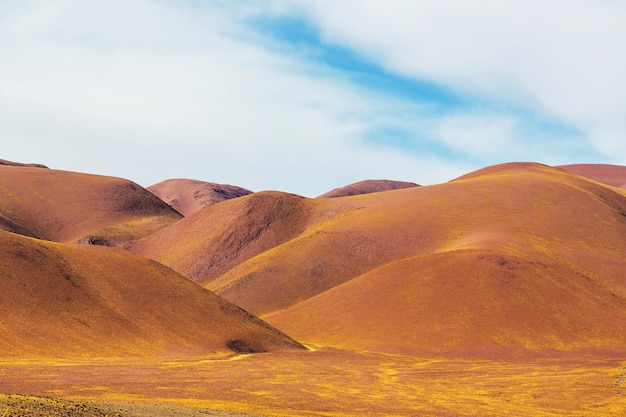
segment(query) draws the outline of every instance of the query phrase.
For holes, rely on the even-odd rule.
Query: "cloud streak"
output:
[[[610,95],[605,83],[615,82],[623,64],[620,57],[609,58],[621,41],[609,41],[594,19],[591,28],[577,28],[594,3],[578,2],[571,26],[551,28],[556,10],[530,1],[528,9],[509,12],[495,3],[484,3],[474,11],[449,2],[299,1],[174,3],[144,0],[122,3],[106,1],[80,2],[68,0],[51,3],[32,1],[5,3],[0,9],[0,124],[0,134],[4,139],[2,158],[45,163],[56,168],[123,176],[147,186],[166,178],[183,177],[231,183],[255,190],[277,189],[313,196],[342,185],[367,178],[387,178],[427,183],[443,181],[485,164],[524,159],[550,163],[593,161],[624,163],[623,98]],[[620,14],[601,1],[596,16],[621,35]],[[571,36],[575,44],[593,54],[594,65],[580,62],[579,49],[564,40]],[[526,18],[541,9],[544,17],[524,36]]]

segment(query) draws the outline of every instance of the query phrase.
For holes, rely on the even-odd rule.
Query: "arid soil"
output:
[[[323,348],[315,351],[246,355],[227,360],[182,357],[178,359],[147,359],[0,362],[0,392],[17,392],[71,399],[76,402],[133,402],[130,408],[113,408],[124,416],[136,415],[149,404],[185,406],[269,416],[433,416],[442,417],[465,416],[536,416],[541,417],[568,416],[620,416],[626,413],[625,379],[626,365],[623,358],[576,357],[521,361],[475,360],[432,358],[352,352]],[[185,416],[190,414],[154,414],[154,415]],[[100,404],[94,404],[95,409],[106,409]]]
[[[0,414],[4,417],[200,417],[207,416],[230,417],[253,417],[252,415],[211,409],[187,407],[171,405],[124,402],[94,402],[65,400],[48,397],[42,397],[12,394],[0,394]]]

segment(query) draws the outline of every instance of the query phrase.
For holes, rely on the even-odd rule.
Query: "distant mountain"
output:
[[[127,241],[145,236],[180,219],[181,215],[151,193],[133,182],[118,178],[64,171],[28,167],[4,166],[0,167],[0,229],[48,240],[62,242],[77,242],[104,245],[120,245]]]
[[[205,290],[166,267],[118,248],[60,244],[25,237],[0,230],[0,312],[2,319],[0,330],[0,357],[27,356],[55,357],[206,354],[224,352],[246,353],[303,348],[298,343],[237,307]]]
[[[485,168],[445,184],[364,195],[357,199],[308,199],[278,192],[253,194],[205,209],[133,244],[132,250],[170,266],[299,339],[308,343],[396,353],[451,355],[483,355],[537,352],[621,349],[626,345],[626,210],[626,194],[561,170],[538,164],[516,163]]]
[[[186,216],[195,212],[205,207],[222,201],[247,195],[252,193],[252,191],[236,186],[186,179],[169,179],[146,188],[160,198],[180,213]]]
[[[626,166],[602,164],[573,164],[571,165],[562,165],[558,167],[570,172],[605,184],[626,189]]]
[[[335,189],[319,196],[316,198],[330,198],[366,194],[385,191],[407,188],[419,186],[417,183],[387,180],[365,180]]]

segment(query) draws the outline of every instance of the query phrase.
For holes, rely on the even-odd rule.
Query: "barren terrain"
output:
[[[146,189],[124,179],[53,170],[0,160],[0,394],[0,416],[115,416],[119,417],[229,415],[296,416],[626,416],[626,191],[620,185],[623,167],[591,165],[557,168],[531,163],[512,163],[484,168],[443,184],[420,187],[366,181],[364,194],[313,199],[275,191],[259,192],[207,204],[196,191],[208,184],[189,180],[166,182],[168,191],[185,200],[192,210],[184,217]]]

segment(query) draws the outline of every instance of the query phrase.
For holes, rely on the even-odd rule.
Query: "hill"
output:
[[[230,185],[186,179],[169,179],[148,187],[147,189],[153,193],[177,211],[185,216],[193,213],[207,206],[215,204],[222,201],[247,195],[252,193],[252,191],[239,187]]]
[[[23,163],[10,161],[2,159],[0,159],[0,166],[11,166],[26,167],[45,168],[49,168],[46,166],[41,164],[31,163]]]
[[[200,284],[207,284],[228,270],[253,257],[284,243],[297,236],[305,229],[311,209],[311,201],[299,196],[273,191],[266,191],[226,201],[205,208],[156,233],[150,237],[134,242],[128,247],[131,251],[156,260],[169,266]]]
[[[341,197],[379,192],[419,186],[417,183],[387,180],[365,180],[332,190],[317,197],[318,198],[332,198]]]
[[[603,164],[573,164],[571,165],[563,165],[558,167],[570,172],[596,181],[609,185],[622,188],[626,188],[626,166]]]
[[[133,182],[118,178],[56,170],[4,165],[0,167],[0,229],[52,241],[89,243],[103,245],[119,245],[127,241],[145,236],[180,219],[181,215],[148,191]]]
[[[0,314],[2,318],[0,329],[0,356],[6,357],[17,356],[21,357],[38,356],[50,357],[203,354],[226,352],[248,353],[284,349],[302,348],[299,344],[241,309],[193,283],[166,267],[121,249],[87,245],[71,245],[48,242],[0,231]]]
[[[136,250],[171,266],[302,341],[360,349],[417,354],[486,354],[492,351],[524,351],[618,349],[626,344],[626,284],[622,272],[626,266],[626,195],[562,170],[537,164],[520,163],[489,167],[444,184],[334,199],[311,200],[279,193],[271,194],[274,204],[252,203],[251,196],[221,204],[222,211],[205,209],[138,243]]]
[[[381,216],[389,226],[410,220],[415,234],[424,236],[424,242],[413,250],[413,254],[371,269],[348,282],[266,318],[271,323],[305,341],[362,349],[418,354],[490,355],[494,352],[532,352],[619,349],[624,345],[626,325],[626,280],[622,272],[626,264],[626,200],[624,195],[558,170],[534,164],[507,164],[478,171],[447,184],[398,192],[392,205],[404,216]],[[372,252],[377,245],[363,245]],[[360,263],[358,255],[348,262]]]

